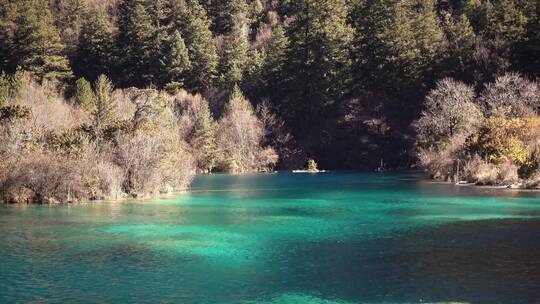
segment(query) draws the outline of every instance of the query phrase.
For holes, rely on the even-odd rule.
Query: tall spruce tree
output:
[[[439,25],[435,10],[435,0],[426,1],[422,0],[409,0],[396,3],[395,10],[395,20],[391,28],[386,28],[386,36],[391,55],[388,59],[388,63],[391,64],[400,75],[396,75],[394,82],[400,78],[414,83],[420,85],[431,78],[430,70],[438,64],[439,52],[443,38],[443,33]]]
[[[216,142],[216,124],[212,117],[207,101],[203,99],[195,121],[194,126],[193,133],[190,140],[191,144],[198,149],[196,154],[197,162],[197,167],[204,172],[211,172],[217,163],[218,157],[218,148]]]
[[[517,71],[524,67],[519,66],[520,62],[518,57],[522,49],[521,49],[528,39],[527,36],[527,29],[529,21],[530,12],[535,10],[527,4],[529,1],[505,0],[494,1],[492,9],[488,11],[487,16],[488,23],[484,35],[486,43],[486,47],[491,51],[493,59],[491,64],[502,66],[502,68],[493,70],[490,80],[494,77],[501,74],[513,66]],[[507,65],[505,66],[499,63],[504,61]]]
[[[351,63],[350,52],[353,30],[347,23],[348,8],[345,0],[318,1],[314,0],[301,0],[294,3],[295,19],[288,25],[287,32],[290,42],[287,54],[284,89],[282,97],[284,109],[289,115],[289,121],[301,132],[306,132],[317,124],[321,125],[321,119],[330,117],[337,103],[342,100],[348,89]]]
[[[283,79],[284,67],[286,60],[286,52],[289,45],[289,41],[285,34],[285,31],[282,25],[278,25],[274,30],[272,40],[266,49],[262,71],[262,82],[259,89],[264,92],[267,96],[271,96],[273,92],[279,91],[283,84]]]
[[[91,84],[87,80],[83,78],[79,78],[75,83],[74,94],[73,98],[75,103],[79,106],[84,110],[91,112],[93,108],[93,103],[94,95]]]
[[[182,87],[187,74],[191,68],[191,62],[188,55],[188,50],[179,31],[175,31],[170,37],[161,63],[165,72],[166,79],[163,84],[173,85],[176,87]]]
[[[86,16],[87,4],[87,0],[65,0],[61,1],[51,1],[51,8],[53,13],[55,26],[59,29],[61,40],[67,47],[70,59],[76,51],[82,23]]]
[[[394,12],[395,1],[377,0],[358,1],[353,11],[353,24],[355,28],[354,43],[353,47],[354,51],[353,78],[353,88],[358,94],[362,89],[374,87],[375,84],[384,85],[385,76],[384,75],[385,71],[384,59],[389,56],[389,49],[384,38],[386,28],[392,27],[392,23]]]
[[[427,1],[415,0],[398,1],[368,0],[361,3],[355,10],[356,27],[355,46],[355,68],[354,72],[355,84],[360,85],[355,90],[357,94],[361,94],[361,90],[366,88],[384,95],[389,100],[385,104],[387,113],[406,124],[417,116],[421,106],[420,102],[428,88],[432,86],[432,82],[436,79],[437,67],[440,63],[444,36],[435,11],[435,2],[431,0]]]
[[[493,81],[499,75],[511,70],[513,64],[517,63],[519,53],[523,44],[527,39],[526,31],[528,18],[525,13],[528,1],[504,0],[497,1],[486,1],[481,3],[480,15],[483,27],[479,28],[477,42],[475,57],[475,81],[479,84]],[[521,70],[521,67],[515,66],[516,70]]]
[[[149,42],[151,52],[149,57],[149,61],[147,65],[148,72],[151,76],[151,84],[163,87],[166,83],[163,82],[163,75],[168,74],[168,69],[163,69],[162,63],[164,58],[170,50],[171,42],[177,38],[174,31],[170,30],[171,16],[171,8],[169,0],[154,0],[149,2],[146,6],[150,16],[154,30],[153,34]]]
[[[491,3],[486,1],[476,0],[463,0],[461,4],[461,12],[467,17],[471,24],[476,34],[477,33],[482,33],[486,29],[487,25],[487,12],[491,7]]]
[[[525,39],[528,19],[524,12],[522,10],[517,0],[500,0],[494,2],[493,8],[489,10],[487,15],[488,21],[488,26],[486,35],[491,39],[502,39],[505,43],[510,44],[519,42]]]
[[[16,7],[16,12],[12,21],[15,25],[11,41],[8,42],[9,48],[7,61],[8,71],[20,67],[36,76],[40,81],[47,80],[58,86],[64,87],[67,82],[72,76],[72,72],[69,66],[69,62],[65,54],[65,47],[61,41],[58,29],[53,25],[53,16],[46,1],[21,1]]]
[[[227,1],[217,0],[211,0],[208,8],[208,12],[212,20],[212,31],[217,35],[221,34],[228,35],[239,22],[238,17],[247,18],[241,22],[248,22],[247,17],[248,19],[249,14],[249,7],[246,0],[231,0]]]
[[[91,81],[95,81],[100,74],[110,74],[111,67],[114,61],[114,38],[112,30],[112,26],[105,11],[98,9],[88,12],[82,26],[79,38],[79,43],[73,66],[75,73]]]
[[[213,40],[212,32],[210,30],[210,23],[202,6],[195,0],[189,0],[187,13],[185,14],[186,24],[184,35],[186,44],[188,48],[189,59],[192,65],[192,69],[186,82],[189,89],[196,92],[201,92],[210,88],[214,83],[217,73],[217,68],[219,59],[217,53]]]
[[[521,43],[521,47],[519,49],[519,59],[516,65],[517,67],[521,67],[525,72],[533,77],[540,78],[540,56],[537,55],[540,54],[540,1],[535,1],[534,6],[530,8],[530,15],[528,19],[527,29],[527,33],[525,41]]]
[[[455,17],[448,13],[443,13],[441,17],[441,23],[445,38],[443,60],[443,64],[441,68],[441,75],[444,75],[458,79],[468,80],[468,82],[472,82],[473,80],[472,74],[474,50],[476,37],[472,27],[465,13]]]
[[[93,127],[98,140],[103,138],[105,130],[113,123],[117,117],[117,107],[116,100],[113,95],[113,86],[110,80],[104,75],[100,75],[95,82],[95,89],[92,107],[90,106],[93,120]]]
[[[14,21],[16,17],[17,10],[15,4],[10,2],[7,0],[0,0],[0,71],[12,73],[16,68],[16,63],[11,56],[13,45],[13,34],[16,27]]]
[[[267,53],[265,66],[268,73],[276,75],[282,71],[285,60],[286,55],[286,51],[289,45],[289,41],[285,34],[285,31],[282,25],[278,25],[274,30],[272,40],[267,48],[266,53]]]
[[[222,55],[220,59],[219,72],[220,70],[220,82],[222,86],[229,88],[236,83],[241,83],[249,60],[248,54],[249,50],[248,31],[248,27],[243,17],[239,16],[236,20],[236,23],[231,31],[225,38],[222,48]]]
[[[152,17],[148,11],[147,2],[143,0],[125,0],[120,6],[119,12],[117,45],[119,64],[116,77],[122,86],[132,86],[143,87],[155,82],[155,74],[152,70],[156,68],[155,64],[160,52],[156,47],[157,30],[153,22]]]
[[[147,9],[151,17],[153,23],[156,28],[156,30],[160,31],[169,26],[171,14],[171,9],[172,9],[170,0],[151,0],[147,5]]]

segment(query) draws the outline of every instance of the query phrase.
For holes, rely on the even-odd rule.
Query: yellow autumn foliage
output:
[[[478,132],[471,137],[472,146],[475,151],[482,155],[486,155],[494,164],[500,164],[509,161],[513,162],[521,166],[528,166],[530,162],[535,161],[534,156],[537,147],[540,143],[540,117],[535,115],[517,118],[509,118],[502,115],[497,115],[486,119],[482,127]]]

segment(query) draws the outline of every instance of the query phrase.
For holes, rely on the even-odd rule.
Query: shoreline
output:
[[[51,206],[66,205],[73,205],[99,203],[121,203],[129,201],[132,202],[143,202],[148,200],[161,199],[171,197],[188,193],[192,191],[191,185],[182,189],[166,192],[161,192],[138,195],[134,197],[125,193],[120,195],[116,198],[108,198],[92,200],[85,200],[65,202],[43,203],[9,203],[2,201],[0,205],[17,207],[41,205]],[[524,184],[512,184],[490,185],[484,185],[472,182],[462,181],[458,183],[436,179],[428,176],[422,179],[427,183],[449,185],[460,187],[473,187],[481,189],[494,190],[501,190],[519,192],[532,192],[539,193],[540,187],[528,187]],[[266,175],[283,173],[296,174],[301,174],[334,173],[341,171],[320,170],[316,172],[305,170],[277,170],[270,172],[262,172],[250,173],[232,174],[219,172],[217,173],[206,173],[196,174],[201,176],[222,175],[230,175],[234,176],[249,175]],[[373,172],[371,171],[357,171],[360,172]],[[419,173],[419,171],[412,171]]]
[[[147,194],[135,197],[127,195],[121,195],[116,198],[108,198],[91,200],[69,201],[65,202],[43,203],[12,203],[0,202],[0,206],[50,206],[73,205],[85,204],[102,203],[108,202],[111,203],[122,203],[127,201],[140,202],[148,200],[159,199],[173,196],[190,192],[190,186],[182,190],[177,190],[173,191],[154,194]]]
[[[451,185],[459,187],[474,187],[486,189],[499,190],[525,191],[532,192],[536,192],[540,190],[540,187],[525,187],[527,186],[512,187],[512,185],[504,185],[506,184],[499,185],[484,185],[472,182],[467,182],[463,184],[453,182],[449,181],[439,180],[431,178],[427,178],[428,183]]]

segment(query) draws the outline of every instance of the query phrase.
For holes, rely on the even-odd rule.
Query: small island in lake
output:
[[[307,167],[306,169],[302,169],[292,170],[293,173],[316,173],[327,172],[324,170],[320,170],[317,168],[317,164],[314,159],[310,158],[307,162]]]

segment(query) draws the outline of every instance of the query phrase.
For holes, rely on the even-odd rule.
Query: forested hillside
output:
[[[322,167],[332,169],[403,168],[415,163],[419,146],[425,154],[442,152],[441,138],[415,137],[434,125],[416,120],[429,115],[429,102],[436,100],[431,90],[443,90],[444,82],[463,83],[473,104],[491,83],[500,84],[499,77],[512,75],[536,88],[528,104],[538,102],[537,79],[540,72],[540,3],[535,0],[224,0],[0,0],[0,68],[3,72],[0,87],[0,116],[4,141],[3,158],[19,162],[21,153],[39,153],[15,141],[24,139],[40,147],[39,154],[53,153],[59,162],[89,160],[66,152],[65,144],[77,151],[87,151],[89,146],[109,155],[102,158],[122,172],[116,189],[131,192],[144,188],[143,180],[165,185],[175,177],[142,174],[137,168],[153,164],[156,171],[165,172],[163,166],[176,167],[180,161],[189,163],[197,171],[243,172],[304,167],[311,157]],[[161,143],[148,149],[164,149],[160,160],[127,159],[121,154],[134,155],[125,148],[150,144],[146,137],[157,140],[156,135],[163,137]],[[100,184],[105,178],[97,175],[91,178],[102,191]],[[468,109],[458,98],[456,109]],[[42,117],[43,124],[36,128],[36,117]],[[480,126],[485,116],[478,115]],[[152,150],[143,156],[157,153]]]

